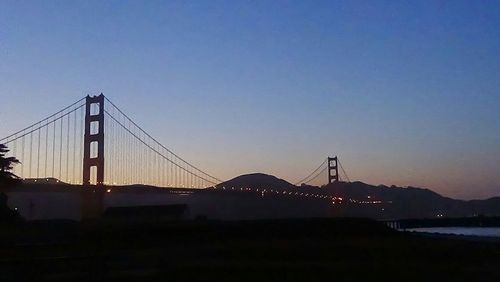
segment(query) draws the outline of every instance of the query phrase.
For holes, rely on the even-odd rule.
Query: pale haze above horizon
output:
[[[0,138],[35,122],[85,96],[103,93],[160,142],[200,168],[222,179],[229,179],[242,174],[260,172],[274,175],[293,183],[308,174],[328,156],[338,155],[350,178],[372,184],[424,187],[450,197],[463,199],[486,198],[500,195],[500,1],[115,1],[0,1]]]

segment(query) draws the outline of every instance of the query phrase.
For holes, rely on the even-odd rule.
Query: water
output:
[[[428,228],[417,228],[407,229],[407,231],[415,232],[436,233],[441,234],[464,235],[469,236],[492,237],[500,237],[500,227],[432,227]]]

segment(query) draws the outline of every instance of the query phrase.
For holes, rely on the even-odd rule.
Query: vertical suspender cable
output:
[[[54,121],[53,124],[53,131],[52,148],[52,177],[55,177],[55,149],[56,131],[56,121]]]
[[[126,171],[127,179],[128,184],[130,185],[134,184],[133,181],[132,173],[133,157],[133,150],[132,145],[133,139],[130,138],[130,135],[127,134],[127,143],[126,141],[127,147],[127,151],[126,155],[127,159]],[[130,130],[130,124],[127,124],[127,130]]]
[[[147,146],[145,148],[146,152],[146,160],[147,176],[147,182],[148,186],[150,184],[151,174],[150,163],[151,165],[150,156],[150,150]]]
[[[25,154],[25,139],[26,138],[22,137],[21,144],[21,160],[22,158],[21,165],[21,170],[22,178],[25,178],[24,174],[25,158],[24,160]],[[22,135],[24,135],[24,131],[23,130]]]
[[[76,133],[77,115],[77,111],[74,112],[73,121],[73,143],[72,150],[73,148],[72,167],[72,177],[73,183],[77,184],[76,169]]]
[[[134,144],[135,138],[130,138],[129,141],[129,152],[128,150],[129,158],[129,168],[128,166],[129,173],[128,171],[129,176],[129,180],[130,184],[135,184],[133,175],[134,173],[134,166],[135,162],[134,155],[135,149]],[[129,124],[129,129],[131,126],[129,122]]]
[[[164,183],[164,169],[163,171],[164,165],[164,160],[162,159],[160,159],[160,183],[161,185],[159,186],[163,187],[165,186]]]
[[[32,161],[33,153],[32,155],[33,147],[33,138],[32,133],[29,134],[30,138],[30,145],[29,162],[29,178],[32,178]]]
[[[137,142],[135,138],[133,139],[132,140],[132,145],[131,143],[132,148],[132,152],[131,150],[132,156],[132,161],[131,172],[132,180],[131,178],[132,184],[137,184],[136,177],[137,170],[136,172],[137,164],[137,153],[136,155],[137,148],[136,144]]]
[[[159,182],[158,165],[158,160],[157,156],[158,157],[156,153],[154,153],[154,168],[155,182],[155,186],[159,186]]]
[[[119,128],[120,136],[119,140],[120,142],[120,181],[123,185],[125,182],[125,138],[124,133],[122,128]]]
[[[62,181],[62,155],[63,131],[63,118],[61,118],[60,121],[60,130],[59,147],[59,178],[58,176],[59,181]]]
[[[45,152],[44,165],[44,173],[45,177],[48,177],[47,173],[47,169],[48,163],[47,164],[48,148],[48,133],[50,128],[50,124],[47,124],[45,132]]]
[[[69,142],[70,136],[70,114],[68,114],[67,119],[67,127],[66,146],[66,182],[70,183],[69,178],[69,148],[70,140]]]
[[[14,157],[19,158],[17,155],[17,134],[14,135],[13,148],[12,153]],[[13,171],[13,173],[17,175],[17,166],[14,166]]]
[[[37,146],[38,144],[37,155],[37,179],[39,178],[40,170],[40,139],[41,129],[38,129],[38,142]]]

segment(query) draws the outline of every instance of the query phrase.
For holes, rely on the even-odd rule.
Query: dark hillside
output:
[[[248,174],[239,176],[225,182],[218,184],[217,187],[224,187],[228,188],[232,187],[237,188],[259,188],[278,189],[282,189],[297,188],[294,185],[282,179],[280,179],[274,176],[261,173],[255,173],[253,174]]]

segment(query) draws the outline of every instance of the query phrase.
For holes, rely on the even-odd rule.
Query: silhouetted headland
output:
[[[437,218],[487,216],[500,216],[500,196],[484,200],[458,200],[443,196],[428,189],[412,187],[376,186],[358,182],[342,182],[332,183],[322,187],[308,186],[297,186],[270,175],[257,173],[239,176],[216,186],[204,189],[164,188],[143,185],[105,186],[109,206],[179,204],[187,204],[192,212],[192,217],[201,216],[217,219],[253,219],[303,217],[363,217],[383,220],[413,218]],[[10,189],[12,207],[17,207],[22,214],[28,214],[27,210],[33,201],[35,211],[53,198],[67,203],[78,202],[78,192],[84,191],[82,186],[65,184],[55,179],[29,179],[21,185]],[[53,215],[59,207],[58,202],[45,207],[45,211],[54,210]],[[63,216],[73,214],[72,220],[79,216],[71,211],[62,211]],[[69,208],[68,204],[63,203],[62,207]],[[42,203],[36,202],[44,198]],[[41,219],[48,217],[34,217]]]

